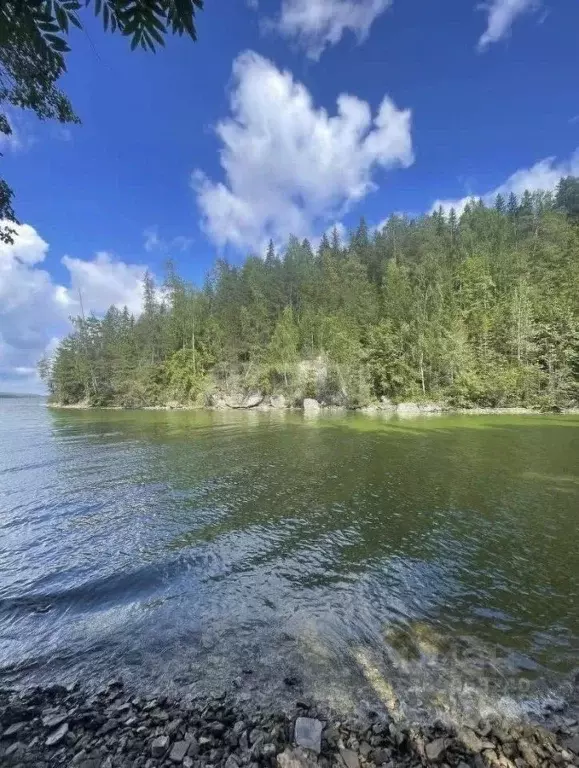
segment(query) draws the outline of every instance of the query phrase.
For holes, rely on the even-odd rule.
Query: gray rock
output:
[[[42,721],[43,726],[49,728],[55,728],[62,724],[68,717],[68,713],[54,713],[43,716]]]
[[[362,742],[359,750],[360,754],[363,758],[367,758],[370,753],[372,750],[371,745],[366,742]]]
[[[313,768],[317,765],[317,761],[313,759],[303,750],[299,748],[295,749],[291,749],[288,747],[281,754],[277,755],[277,763],[280,768]]]
[[[270,399],[270,404],[272,408],[277,409],[284,409],[287,407],[287,403],[286,399],[284,395],[272,395]]]
[[[306,398],[303,402],[303,407],[304,411],[309,412],[314,412],[319,411],[321,407],[318,401],[314,399],[310,398]]]
[[[151,744],[151,753],[153,757],[158,758],[163,757],[167,750],[170,742],[169,737],[165,735],[162,735],[153,740]]]
[[[564,746],[569,750],[573,751],[577,755],[579,755],[579,734],[577,734],[571,738],[564,741]]]
[[[244,394],[240,393],[223,397],[224,401],[227,407],[237,409],[254,408],[261,404],[264,398],[263,393],[254,393]]]
[[[47,747],[51,747],[56,745],[60,743],[64,738],[68,732],[69,728],[68,723],[63,723],[60,727],[48,736],[45,743]]]
[[[475,732],[468,728],[458,730],[457,739],[464,748],[469,752],[475,754],[482,752],[486,745],[476,734]]]
[[[437,762],[441,760],[444,756],[446,752],[446,739],[440,738],[426,744],[425,750],[427,758],[432,762]]]
[[[417,403],[409,402],[404,402],[398,404],[396,408],[397,413],[404,414],[416,414],[420,413],[421,409]]]
[[[17,741],[8,747],[4,753],[4,757],[17,758],[23,755],[25,750],[25,745]]]
[[[391,750],[386,748],[380,748],[382,749],[377,749],[372,753],[372,757],[373,761],[376,765],[381,765],[386,764],[390,760],[391,754]]]
[[[348,749],[340,749],[339,753],[344,765],[348,768],[360,768],[359,758],[355,751]]]
[[[194,764],[194,762],[192,758],[188,756],[186,756],[183,760],[183,768],[193,768]]]
[[[26,724],[25,722],[17,722],[9,726],[2,734],[2,738],[9,738],[14,736],[18,734],[21,730],[25,728]]]
[[[189,747],[189,742],[185,741],[178,741],[174,743],[169,756],[170,760],[175,763],[182,763],[182,762],[187,754]]]
[[[233,755],[229,755],[225,763],[225,764],[224,768],[239,768],[239,764],[237,760]]]
[[[528,764],[532,768],[539,768],[540,762],[538,757],[533,749],[529,743],[523,739],[520,739],[517,746],[522,757]]]
[[[319,755],[321,749],[321,738],[323,727],[322,722],[314,718],[298,717],[295,723],[295,741],[298,746],[312,751]]]

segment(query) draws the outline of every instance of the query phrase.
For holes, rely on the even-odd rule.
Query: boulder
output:
[[[303,402],[303,407],[304,411],[309,412],[314,412],[319,411],[321,407],[318,401],[314,399],[310,398],[305,398]]]
[[[396,408],[396,412],[400,414],[407,415],[419,414],[421,410],[420,406],[416,403],[410,402],[404,402],[398,404]]]
[[[270,406],[275,409],[285,409],[287,406],[287,402],[285,396],[281,394],[276,395],[272,395],[270,399]]]
[[[295,741],[298,746],[312,751],[319,755],[321,749],[321,738],[323,727],[322,722],[314,718],[298,717],[295,723]]]
[[[223,399],[227,407],[234,409],[245,409],[254,408],[261,404],[264,398],[262,393],[257,392],[255,393],[250,393],[246,394],[240,393],[232,395],[226,396]]]

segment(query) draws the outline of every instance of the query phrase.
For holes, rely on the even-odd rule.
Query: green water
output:
[[[579,665],[579,567],[577,526],[579,511],[579,417],[450,416],[403,420],[352,414],[307,417],[300,413],[67,411],[46,409],[39,400],[0,400],[0,669],[6,679],[30,682],[79,677],[97,682],[119,672],[137,688],[202,690],[235,686],[242,695],[265,698],[291,696],[283,677],[296,676],[298,694],[320,696],[345,707],[376,696],[406,710],[517,706],[558,688]]]

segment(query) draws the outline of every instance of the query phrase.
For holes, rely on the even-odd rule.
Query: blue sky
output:
[[[111,301],[139,309],[141,276],[146,266],[160,276],[165,258],[172,256],[185,276],[200,282],[218,254],[237,262],[250,252],[261,252],[269,236],[281,245],[290,232],[314,239],[336,222],[347,231],[363,215],[376,226],[391,212],[421,213],[439,202],[460,205],[465,196],[553,187],[562,174],[579,172],[579,51],[576,44],[579,15],[578,0],[492,0],[485,7],[475,0],[277,0],[208,0],[198,20],[199,43],[175,37],[155,55],[130,51],[125,39],[105,35],[92,16],[84,14],[85,31],[73,34],[67,74],[62,83],[83,123],[79,126],[42,125],[26,114],[9,113],[15,135],[3,143],[2,174],[15,189],[17,213],[24,225],[14,246],[0,246],[0,390],[38,390],[34,368],[37,358],[68,330],[67,316],[77,313],[79,286],[88,309],[101,313]]]

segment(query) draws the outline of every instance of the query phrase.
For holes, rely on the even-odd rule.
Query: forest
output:
[[[157,286],[149,273],[143,281],[143,309],[139,317],[112,306],[105,315],[72,318],[73,330],[38,367],[56,403],[130,407],[209,404],[218,392],[284,394],[289,404],[299,405],[305,397],[315,397],[322,403],[358,408],[386,398],[393,402],[433,400],[457,407],[529,406],[544,409],[567,407],[579,403],[579,178],[563,178],[554,193],[526,191],[520,196],[497,197],[492,206],[473,199],[460,214],[440,211],[414,218],[393,214],[382,228],[372,232],[363,218],[345,243],[335,231],[323,236],[317,248],[292,236],[284,249],[277,251],[271,242],[265,254],[251,254],[238,266],[219,258],[202,287],[184,281],[169,260],[163,283]]]

